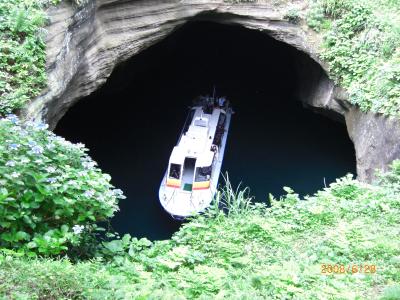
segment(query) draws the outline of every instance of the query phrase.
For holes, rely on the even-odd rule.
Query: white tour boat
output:
[[[176,218],[184,218],[202,211],[209,206],[217,189],[217,185],[221,169],[231,118],[233,111],[229,104],[224,97],[219,98],[211,97],[200,97],[196,104],[190,108],[189,114],[177,144],[173,149],[169,161],[168,167],[160,186],[159,193],[159,198],[162,205],[166,211]]]

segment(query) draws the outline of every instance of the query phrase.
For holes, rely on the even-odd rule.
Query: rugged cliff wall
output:
[[[393,159],[400,156],[400,124],[396,121],[390,120],[377,115],[365,114],[348,104],[340,91],[326,75],[324,66],[317,56],[318,37],[303,24],[292,24],[284,18],[289,9],[295,7],[301,14],[306,8],[305,1],[291,1],[290,6],[264,3],[234,4],[220,0],[208,1],[195,0],[169,1],[98,0],[89,2],[84,6],[79,8],[71,6],[70,2],[63,2],[56,7],[49,9],[50,22],[47,28],[47,69],[49,81],[48,87],[41,96],[35,99],[25,107],[22,113],[27,119],[42,119],[47,121],[53,129],[58,121],[75,102],[99,88],[108,78],[115,66],[161,40],[181,25],[190,20],[205,20],[228,24],[238,24],[249,29],[262,31],[298,49],[308,55],[298,59],[299,96],[306,106],[332,117],[345,120],[356,150],[358,175],[361,180],[371,180],[374,168],[384,168]]]

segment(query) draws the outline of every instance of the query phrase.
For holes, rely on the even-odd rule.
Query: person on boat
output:
[[[225,106],[226,98],[224,97],[220,97],[218,100],[219,107],[222,108]]]
[[[213,101],[212,96],[211,98],[208,94],[205,98],[205,100],[202,106],[203,106],[203,111],[208,114],[212,114],[213,109],[214,105],[213,107]]]

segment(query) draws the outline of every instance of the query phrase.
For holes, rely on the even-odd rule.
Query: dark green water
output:
[[[218,94],[227,96],[233,104],[236,113],[233,117],[223,167],[223,171],[228,171],[232,182],[236,185],[240,182],[249,187],[258,201],[265,201],[269,192],[277,196],[283,193],[282,186],[289,186],[301,194],[311,194],[324,186],[324,178],[327,183],[349,172],[355,174],[355,158],[353,146],[349,139],[344,125],[303,108],[295,93],[296,81],[294,66],[296,51],[258,32],[208,23],[192,23],[183,27],[158,44],[118,67],[104,86],[69,110],[59,123],[55,132],[74,142],[83,142],[90,148],[90,153],[104,171],[111,175],[113,184],[124,191],[127,199],[120,202],[120,210],[111,223],[117,231],[151,239],[166,239],[181,226],[164,212],[158,201],[158,188],[168,162],[169,156],[183,125],[191,100],[200,94],[210,93],[215,83]]]

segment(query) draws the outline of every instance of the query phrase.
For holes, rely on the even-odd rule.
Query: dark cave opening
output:
[[[98,90],[80,101],[65,114],[56,127],[55,132],[71,141],[84,143],[90,150],[90,154],[103,170],[111,175],[113,184],[124,191],[127,198],[120,203],[120,210],[112,220],[112,225],[118,232],[151,239],[163,239],[169,237],[181,225],[164,212],[158,200],[158,189],[166,168],[171,151],[176,142],[185,120],[188,107],[195,96],[210,94],[215,84],[218,95],[224,95],[232,102],[235,112],[229,134],[223,166],[235,186],[240,182],[249,187],[258,201],[266,201],[269,192],[277,196],[283,193],[282,186],[289,186],[302,195],[313,193],[335,179],[349,172],[355,174],[356,169],[354,147],[347,134],[345,125],[304,108],[300,100],[300,95],[312,87],[312,81],[320,77],[320,67],[303,53],[262,33],[237,26],[198,21],[187,23],[163,40],[118,66],[104,85]]]

